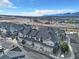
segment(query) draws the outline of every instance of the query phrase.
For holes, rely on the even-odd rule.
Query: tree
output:
[[[40,39],[40,42],[43,43],[43,41],[44,40]]]
[[[22,44],[24,45],[26,43],[25,40],[22,40]]]
[[[61,52],[64,53],[68,52],[69,50],[68,44],[66,42],[62,42],[60,45]]]
[[[32,42],[32,47],[34,47],[34,42]]]

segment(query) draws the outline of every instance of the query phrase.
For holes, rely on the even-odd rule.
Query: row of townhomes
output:
[[[29,59],[29,57],[25,51],[26,49],[27,48],[33,51],[46,56],[52,59],[74,59],[75,57],[70,43],[70,39],[66,36],[66,34],[63,30],[56,28],[47,27],[43,27],[39,26],[39,27],[37,26],[22,24],[4,23],[5,22],[1,23],[0,24],[0,59],[3,59],[1,58],[6,59],[4,58],[9,59],[14,59],[18,58],[23,59]]]

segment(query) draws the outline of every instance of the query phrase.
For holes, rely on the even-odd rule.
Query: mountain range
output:
[[[79,16],[79,12],[74,12],[76,13],[69,13],[57,14],[45,15],[43,16]]]

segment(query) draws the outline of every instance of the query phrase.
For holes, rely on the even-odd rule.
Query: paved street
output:
[[[61,23],[49,24],[39,23],[32,21],[28,21],[25,19],[20,19],[19,21],[15,19],[13,20],[0,20],[0,22],[8,22],[15,23],[19,24],[17,23],[21,24],[34,25],[39,26],[52,27],[65,28],[74,28],[77,27],[73,24],[64,24],[66,23],[61,24]]]
[[[79,39],[77,35],[75,34],[71,35],[67,35],[71,38],[71,45],[75,55],[75,59],[79,59]]]

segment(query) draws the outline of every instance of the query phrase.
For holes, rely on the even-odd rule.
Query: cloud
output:
[[[10,0],[0,0],[0,7],[4,7],[8,8],[6,7],[13,8],[13,4],[14,3],[10,2]]]
[[[59,10],[37,10],[30,12],[21,12],[20,15],[29,16],[40,16],[47,15],[56,14],[60,14],[69,12],[73,13],[71,12],[75,12],[75,10],[67,9],[63,9]]]
[[[53,14],[63,14],[63,13],[71,12],[71,13],[76,12],[77,10],[72,10],[72,9],[60,9],[58,10],[58,9],[57,10],[48,10],[48,9],[44,9],[44,10],[34,10],[34,11],[29,11],[27,12],[27,11],[26,12],[8,12],[6,13],[7,15],[19,15],[19,16],[43,16],[43,15],[51,15],[52,14],[53,15]],[[4,14],[5,14],[5,13]]]

